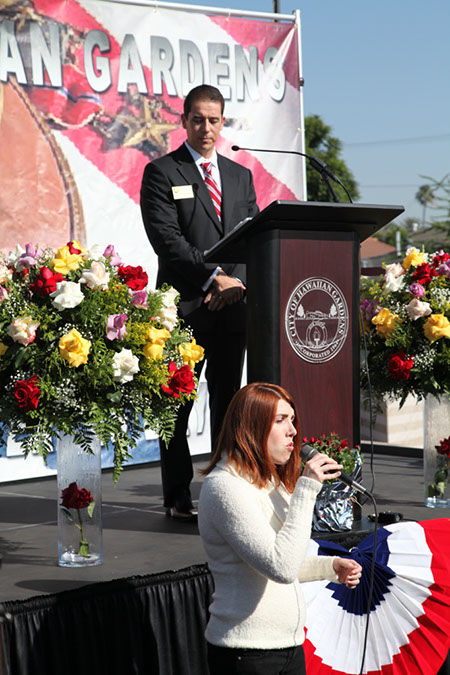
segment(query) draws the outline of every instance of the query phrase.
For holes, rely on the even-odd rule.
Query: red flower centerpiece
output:
[[[323,482],[321,491],[317,497],[313,515],[313,530],[318,531],[346,531],[352,528],[354,518],[353,509],[353,503],[355,491],[337,478]],[[322,453],[326,454],[334,459],[343,466],[343,471],[359,482],[360,478],[362,459],[359,446],[350,447],[348,441],[342,438],[333,430],[328,436],[324,434],[317,438],[313,437],[309,438],[305,437],[301,440]]]
[[[70,521],[80,530],[80,541],[78,555],[87,558],[89,555],[89,545],[84,533],[84,525],[81,510],[86,508],[86,514],[88,518],[92,518],[95,506],[95,502],[91,494],[87,489],[78,487],[76,482],[72,482],[68,487],[62,490],[61,495],[62,502],[61,503],[62,510]],[[72,515],[71,510],[77,511],[77,518],[78,522],[76,522]]]

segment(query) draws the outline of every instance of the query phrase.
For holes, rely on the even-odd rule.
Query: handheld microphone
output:
[[[371,497],[371,493],[364,487],[354,480],[347,474],[341,470],[339,478],[342,482],[360,492]],[[300,451],[300,456],[303,461],[307,461],[317,454],[325,454],[320,452],[308,444],[303,444]]]

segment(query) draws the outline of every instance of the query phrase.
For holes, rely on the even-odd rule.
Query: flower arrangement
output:
[[[351,475],[361,466],[363,460],[360,453],[360,449],[358,445],[353,448],[349,446],[348,441],[340,438],[336,432],[332,431],[328,436],[324,434],[317,438],[312,437],[308,439],[307,437],[302,438],[304,444],[306,443],[320,452],[326,454],[342,465],[343,470],[346,474]],[[331,484],[335,482],[339,482],[339,478],[329,480],[324,483]]]
[[[426,487],[426,497],[434,497],[443,500],[446,487],[448,483],[450,464],[450,437],[449,437],[440,441],[439,445],[435,446],[438,455],[437,470],[434,476],[434,482]]]
[[[369,372],[373,391],[379,402],[384,398],[399,399],[402,406],[409,393],[420,399],[429,394],[439,397],[450,393],[450,271],[450,255],[442,250],[431,254],[420,252],[415,248],[409,248],[403,261],[384,266],[384,274],[378,280],[370,280],[363,277],[361,310],[363,314],[364,331],[367,340]],[[362,371],[362,386],[367,389],[367,375]]]
[[[104,250],[96,245],[87,251],[75,240],[55,251],[28,244],[7,256],[0,253],[0,441],[4,441],[8,430],[19,440],[26,455],[32,450],[45,458],[52,449],[53,435],[69,434],[88,452],[95,435],[105,445],[111,442],[114,447],[114,481],[119,477],[124,462],[144,429],[151,429],[166,441],[171,438],[179,406],[196,397],[195,363],[203,358],[203,348],[196,344],[189,330],[183,329],[177,315],[177,291],[169,287],[154,291],[147,290],[148,276],[141,266],[124,265],[111,244]]]
[[[80,531],[80,542],[78,555],[85,557],[89,557],[89,544],[85,537],[83,517],[82,518],[81,509],[86,509],[87,518],[92,518],[93,513],[95,506],[95,502],[90,492],[84,488],[79,488],[76,482],[71,482],[68,487],[62,490],[61,495],[62,500],[61,505],[62,510],[66,516]],[[78,523],[72,516],[71,509],[76,510]]]

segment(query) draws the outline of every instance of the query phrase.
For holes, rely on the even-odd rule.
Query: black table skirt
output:
[[[3,643],[3,668],[0,675],[79,675],[86,672],[92,675],[208,675],[204,634],[213,590],[213,580],[206,563],[178,571],[139,577],[132,577],[90,585],[57,594],[33,597],[28,600],[4,603],[0,609],[11,617],[2,623]],[[450,661],[448,657],[437,675],[450,675]]]

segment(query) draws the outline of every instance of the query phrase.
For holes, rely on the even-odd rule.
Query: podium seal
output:
[[[349,315],[347,304],[344,295],[338,286],[328,278],[312,277],[303,281],[293,290],[286,305],[285,318],[285,329],[290,345],[300,358],[310,363],[321,363],[329,361],[335,357],[342,348],[348,335]]]

